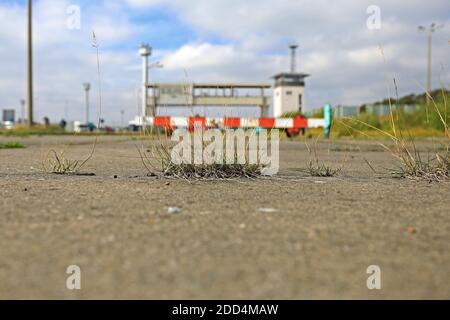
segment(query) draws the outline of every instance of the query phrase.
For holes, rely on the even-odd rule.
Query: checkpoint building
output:
[[[272,87],[270,84],[258,83],[191,83],[187,84],[165,83],[163,84],[152,84],[148,85],[149,93],[149,98],[147,102],[146,116],[153,115],[157,115],[158,108],[185,107],[189,108],[198,107],[218,107],[224,109],[224,113],[227,114],[229,108],[252,107],[256,107],[260,109],[261,116],[268,117],[271,103],[271,97],[266,94]]]
[[[227,114],[227,109],[256,107],[260,109],[259,116],[263,118],[278,118],[287,113],[303,113],[305,106],[305,79],[310,75],[296,72],[296,50],[299,45],[291,44],[291,68],[290,72],[279,73],[273,77],[274,81],[273,85],[268,83],[163,83],[148,84],[148,58],[152,50],[148,45],[143,45],[140,50],[143,61],[143,86],[142,113],[141,118],[160,116],[157,110],[174,108],[215,107],[222,108],[226,117],[231,115]]]
[[[305,89],[305,78],[309,76],[309,75],[301,73],[281,73],[273,77],[275,81],[273,95],[273,117],[279,117],[286,113],[295,113],[304,111]]]

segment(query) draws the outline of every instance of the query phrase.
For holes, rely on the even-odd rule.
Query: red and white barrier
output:
[[[252,128],[275,129],[296,129],[319,128],[323,128],[325,125],[325,119],[310,119],[299,116],[295,118],[216,118],[194,117],[146,117],[144,123],[145,126],[149,126],[171,128],[193,128],[196,123],[206,128]],[[133,124],[140,126],[142,125],[142,118],[137,118]]]

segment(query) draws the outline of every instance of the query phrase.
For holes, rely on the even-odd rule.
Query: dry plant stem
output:
[[[314,142],[314,146],[312,150],[311,149],[306,141],[305,142],[310,157],[307,168],[307,173],[314,177],[332,177],[338,174],[342,171],[344,165],[338,168],[332,168],[324,163],[320,163],[317,151],[317,144],[320,134]],[[314,157],[314,161],[311,157],[312,153]]]
[[[101,78],[100,65],[99,48],[99,44],[98,44],[95,32],[93,30],[92,37],[92,45],[96,50],[97,73],[98,86],[99,90],[98,89],[99,109],[99,114],[98,118],[97,127],[99,129],[101,124],[102,108],[102,87]],[[94,143],[93,143],[91,151],[88,157],[80,164],[79,169],[81,169],[87,162],[91,160],[95,152],[98,140],[98,130],[95,135]]]
[[[56,174],[72,174],[76,173],[79,169],[79,161],[75,160],[70,160],[65,158],[64,153],[61,153],[59,156],[56,151],[52,150],[48,153],[53,153],[53,159],[50,157],[48,157],[48,162],[49,168],[46,167],[48,166],[44,163],[43,165],[45,169],[45,171],[50,172]]]
[[[59,156],[56,151],[52,150],[49,153],[53,154],[53,159],[49,156],[47,161],[51,168],[48,168],[44,163],[44,169],[45,171],[57,174],[73,174],[78,172],[85,166],[87,162],[91,160],[95,152],[98,141],[99,134],[96,132],[94,141],[90,152],[87,158],[80,162],[79,160],[72,160],[66,159],[62,151]],[[99,94],[98,98],[99,100],[99,112],[98,119],[97,128],[100,128],[101,123],[102,107],[102,90],[101,81],[100,62],[99,47],[95,33],[94,31],[92,34],[92,45],[96,50],[97,71]]]
[[[445,137],[449,139],[447,147],[447,153],[443,155],[438,153],[424,161],[414,142],[413,137],[409,136],[409,141],[406,140],[401,129],[394,119],[392,107],[390,111],[391,115],[393,134],[381,129],[375,127],[358,119],[344,118],[364,125],[385,135],[393,141],[395,147],[390,147],[385,144],[379,142],[377,143],[399,161],[398,169],[392,171],[392,175],[404,178],[419,179],[424,179],[430,181],[446,181],[450,179],[450,134],[449,125],[447,124],[445,115],[443,116],[436,102],[427,91],[426,94],[430,99],[438,116],[444,128]],[[342,121],[341,124],[369,138],[369,136],[360,130],[351,127]],[[447,101],[444,90],[443,93],[445,110],[447,110]]]

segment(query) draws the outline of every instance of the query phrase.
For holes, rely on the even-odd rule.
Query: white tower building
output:
[[[273,97],[273,105],[274,117],[279,117],[286,113],[292,113],[303,112],[305,104],[305,78],[309,76],[308,74],[300,73],[296,73],[296,50],[298,47],[297,43],[290,45],[291,53],[291,73],[282,73],[278,74],[273,77],[275,81]]]

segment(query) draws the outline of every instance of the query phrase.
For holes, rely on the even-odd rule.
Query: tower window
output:
[[[286,95],[292,95],[292,91],[286,91]]]

